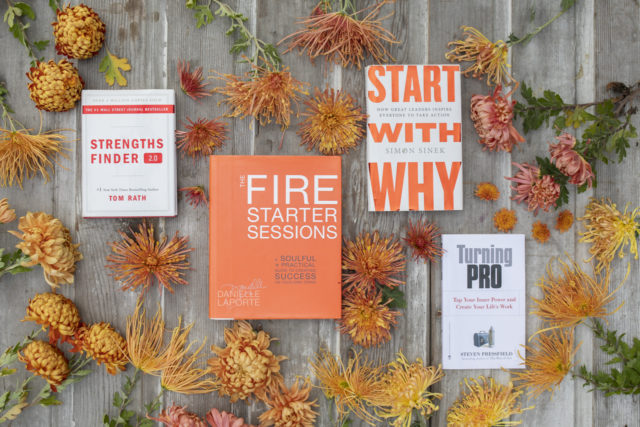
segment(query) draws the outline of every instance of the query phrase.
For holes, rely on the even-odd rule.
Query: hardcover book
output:
[[[83,90],[82,95],[82,204],[84,217],[130,217],[177,216],[177,200],[175,132],[175,103],[173,90]]]
[[[525,290],[524,235],[490,234],[478,235],[442,235],[442,241],[445,252],[442,258],[442,329],[443,369],[522,369],[522,361],[518,356],[518,350],[524,357],[524,352],[521,346],[525,344],[525,321],[526,309]]]
[[[337,156],[210,156],[210,245],[209,314],[212,319],[256,319],[341,318],[341,159]]]
[[[369,211],[416,211],[461,210],[463,202],[461,133],[460,70],[459,65],[374,65],[366,68],[367,143],[368,191]]]

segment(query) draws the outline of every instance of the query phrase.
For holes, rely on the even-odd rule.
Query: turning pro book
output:
[[[219,156],[210,156],[210,244],[209,317],[215,319],[288,319],[341,318],[341,158],[337,156]]]

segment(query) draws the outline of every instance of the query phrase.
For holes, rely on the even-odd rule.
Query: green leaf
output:
[[[574,6],[576,0],[562,0],[561,4],[561,8],[564,13]]]
[[[112,404],[115,407],[120,408],[122,405],[123,401],[121,396],[119,392],[114,392],[114,394]]]
[[[62,403],[61,401],[57,399],[55,395],[53,395],[41,400],[38,403],[42,406],[52,406],[61,405]]]
[[[50,41],[48,40],[41,40],[33,43],[36,48],[41,51],[43,50],[49,45]]]
[[[127,86],[127,79],[122,75],[121,71],[131,71],[131,67],[126,57],[120,58],[112,54],[107,48],[107,55],[102,60],[99,65],[99,72],[105,73],[105,82],[112,87],[115,81],[121,87]]]
[[[22,2],[18,2],[14,4],[14,7],[20,10],[20,13],[15,12],[17,16],[25,16],[32,20],[35,20],[36,16],[32,9],[28,4]]]
[[[386,286],[379,286],[379,288],[382,292],[383,300],[384,304],[385,302],[390,301],[388,305],[390,309],[391,308],[405,309],[407,305],[404,293],[397,287],[392,289]]]

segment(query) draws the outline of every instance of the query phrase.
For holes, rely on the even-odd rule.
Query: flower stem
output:
[[[510,47],[523,43],[524,44],[528,43],[530,40],[547,27],[559,18],[572,7],[563,7],[563,9],[557,14],[548,21],[542,25],[536,28],[531,32],[520,38],[513,38],[508,41],[507,44]]]
[[[5,273],[10,273],[13,275],[17,274],[21,272],[30,271],[31,269],[27,267],[24,267],[24,263],[28,262],[30,259],[29,255],[24,254],[19,250],[9,254],[3,255],[2,252],[3,252],[0,248],[0,279]]]

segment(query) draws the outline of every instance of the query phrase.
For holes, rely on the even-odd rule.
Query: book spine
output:
[[[214,319],[215,317],[214,309],[215,299],[215,276],[217,269],[216,262],[217,256],[216,244],[218,241],[218,235],[217,230],[218,226],[217,209],[218,205],[216,188],[217,176],[216,157],[210,155],[209,192],[209,266],[209,318]]]

